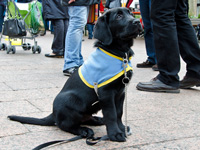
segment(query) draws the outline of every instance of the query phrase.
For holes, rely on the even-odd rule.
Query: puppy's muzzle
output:
[[[133,25],[136,26],[136,27],[140,33],[142,30],[142,26],[139,20],[138,19],[134,19],[133,21]]]

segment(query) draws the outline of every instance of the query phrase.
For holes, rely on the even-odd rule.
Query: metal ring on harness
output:
[[[128,84],[130,80],[128,77],[124,77],[122,80],[123,85],[124,84]]]

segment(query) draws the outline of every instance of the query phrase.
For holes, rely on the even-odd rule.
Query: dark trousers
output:
[[[5,6],[1,5],[0,6],[0,33],[2,31],[2,27],[4,20],[4,15],[6,8]]]
[[[152,0],[151,11],[151,16],[153,25],[154,39],[156,49],[157,61],[159,72],[158,79],[164,83],[175,87],[179,87],[179,78],[178,73],[180,70],[180,55],[187,65],[187,71],[186,75],[190,77],[199,78],[200,80],[200,50],[195,32],[190,20],[188,17],[187,12],[188,8],[187,3],[188,5],[188,0]]]
[[[65,39],[68,27],[69,21],[69,19],[53,19],[55,20],[51,20],[52,24],[53,24],[54,32],[54,37],[52,45],[53,54],[54,52],[55,54],[64,52],[65,48]]]

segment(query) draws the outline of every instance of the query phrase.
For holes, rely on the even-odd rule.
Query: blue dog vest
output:
[[[99,88],[115,80],[124,74],[123,62],[123,58],[116,56],[100,48],[96,48],[98,49],[92,53],[89,57],[79,69],[78,72],[81,79],[88,87],[93,88],[94,88],[94,85],[98,85],[97,87]],[[126,68],[126,71],[133,70],[131,65],[130,58],[128,64]]]

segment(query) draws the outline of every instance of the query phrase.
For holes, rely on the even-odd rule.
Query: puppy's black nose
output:
[[[138,19],[134,19],[133,24],[138,25],[136,24],[140,24],[140,20]]]
[[[137,27],[140,33],[142,30],[142,26],[139,19],[134,19],[133,23],[136,27],[137,25]]]

